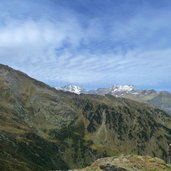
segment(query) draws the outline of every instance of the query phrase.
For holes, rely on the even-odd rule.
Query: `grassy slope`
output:
[[[70,93],[65,93],[54,89],[44,84],[33,79],[22,73],[5,66],[0,66],[0,161],[0,170],[31,170],[41,170],[58,169],[67,170],[68,168],[83,167],[100,157],[118,155],[116,154],[125,153],[147,154],[160,157],[166,159],[167,146],[170,141],[171,118],[164,112],[158,109],[153,108],[146,105],[129,100],[116,98],[111,96],[81,95],[80,96]]]

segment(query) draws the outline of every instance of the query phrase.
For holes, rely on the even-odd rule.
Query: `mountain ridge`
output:
[[[38,170],[64,170],[85,167],[94,161],[99,158],[123,154],[135,154],[157,156],[166,160],[167,157],[168,145],[171,141],[171,117],[165,112],[159,109],[131,100],[123,98],[117,98],[109,94],[104,96],[85,94],[79,95],[67,92],[59,91],[43,83],[33,79],[22,73],[11,68],[7,68],[0,65],[0,170]]]
[[[158,93],[162,92],[171,93],[167,91],[157,91],[153,89],[137,89],[135,86],[131,85],[119,85],[119,84],[111,86],[112,87],[105,88],[101,88],[86,90],[86,89],[76,85],[68,84],[70,85],[66,85],[62,87],[54,87],[58,90],[61,90],[70,92],[77,94],[79,93],[75,92],[74,92],[74,88],[78,89],[79,90],[80,90],[79,94],[83,93],[82,92],[86,94],[98,94],[103,95],[107,94],[118,95],[116,94],[115,93],[115,92],[132,93],[138,94],[139,93],[147,94],[150,93]],[[98,93],[98,91],[102,91],[102,94]],[[119,97],[123,96],[122,95],[118,96]]]
[[[160,108],[171,114],[171,93],[167,91],[157,91],[153,89],[149,89],[145,90],[137,89],[135,86],[131,85],[113,85],[112,87],[106,88],[100,88],[92,90],[86,90],[78,86],[74,85],[70,85],[68,86],[63,86],[66,88],[57,88],[60,90],[73,93],[79,94],[83,93],[84,94],[91,94],[104,95],[108,94],[112,95],[116,97],[119,97],[131,99],[136,101],[146,103]],[[77,89],[75,92],[74,88],[71,88],[71,87],[75,87]]]

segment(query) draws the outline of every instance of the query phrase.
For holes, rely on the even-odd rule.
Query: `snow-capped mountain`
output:
[[[56,87],[56,89],[70,92],[74,93],[79,95],[79,94],[83,93],[84,94],[91,94],[104,95],[108,94],[112,95],[116,97],[127,98],[135,101],[147,103],[158,107],[170,113],[171,113],[171,93],[163,91],[160,91],[158,92],[152,89],[150,90],[151,89],[144,90],[138,89],[132,85],[113,85],[112,87],[106,88],[100,88],[93,90],[86,90],[78,86],[74,85],[69,85],[59,88],[60,87]]]
[[[115,85],[109,88],[97,88],[99,89],[89,91],[88,93],[98,94],[101,95],[110,94],[118,97],[119,95],[119,97],[124,95],[125,94],[137,94],[139,93],[139,89],[138,91],[133,85]]]
[[[133,85],[113,85],[112,87],[106,88],[100,88],[93,90],[89,90],[89,91],[82,88],[78,86],[74,85],[66,85],[68,86],[60,87],[62,88],[56,87],[56,89],[70,92],[77,94],[82,94],[80,93],[89,94],[95,94],[102,95],[109,94],[113,95],[117,97],[122,97],[128,95],[137,95],[142,94],[147,95],[153,93],[157,93],[153,90],[140,90],[136,89]]]
[[[112,87],[107,90],[109,90],[108,94],[111,94],[117,96],[121,96],[125,94],[134,93],[138,93],[138,89],[137,91],[134,86],[130,85],[117,85],[115,86],[116,85],[112,86]]]
[[[56,89],[70,92],[77,94],[80,94],[84,92],[84,88],[83,90],[81,87],[74,85],[66,85],[66,86],[59,88],[60,87],[56,87]]]
[[[123,93],[123,91],[128,92],[132,91],[136,88],[134,86],[130,85],[115,85],[117,86],[113,86],[112,89],[113,92],[118,92],[122,91]]]

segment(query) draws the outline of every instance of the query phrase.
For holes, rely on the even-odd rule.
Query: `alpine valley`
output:
[[[86,168],[91,171],[91,168],[105,170],[127,170],[133,170],[134,163],[126,166],[124,162],[118,162],[121,160],[130,162],[134,159],[135,165],[138,171],[138,166],[136,162],[140,160],[157,170],[169,170],[170,168],[163,160],[167,161],[168,149],[168,145],[171,141],[171,118],[165,111],[141,102],[146,102],[160,106],[163,102],[169,108],[170,102],[169,103],[170,94],[165,92],[156,92],[152,90],[146,91],[135,91],[133,86],[117,87],[113,87],[110,89],[101,89],[83,94],[78,94],[56,89],[36,80],[21,72],[4,65],[0,65],[0,170],[5,171],[19,171],[17,170],[31,171],[64,170]],[[110,168],[106,162],[111,160],[113,165]],[[149,157],[136,156],[138,155],[148,156]],[[124,93],[119,92],[124,89]],[[153,164],[156,160],[158,164]],[[78,92],[75,86],[74,90]],[[163,96],[166,97],[163,101]],[[153,158],[158,157],[159,159]]]

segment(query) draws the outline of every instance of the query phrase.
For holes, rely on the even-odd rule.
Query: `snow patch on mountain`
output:
[[[67,92],[71,92],[76,94],[80,94],[85,90],[80,87],[75,85],[66,85],[68,86],[64,86],[60,88],[59,87],[55,87],[56,89],[66,91]]]
[[[132,95],[136,96],[143,95],[148,95],[158,93],[154,90],[141,90],[137,89],[132,85],[113,85],[112,87],[108,88],[100,88],[93,90],[89,90],[89,91],[82,88],[78,86],[74,85],[66,85],[68,86],[60,87],[62,88],[56,87],[56,89],[61,90],[68,92],[71,92],[77,94],[82,94],[80,93],[89,94],[94,94],[103,95],[110,94],[117,97],[123,97],[127,95]]]
[[[116,85],[115,87],[115,84],[112,88],[112,92],[129,92],[135,90],[135,87],[131,85]]]

